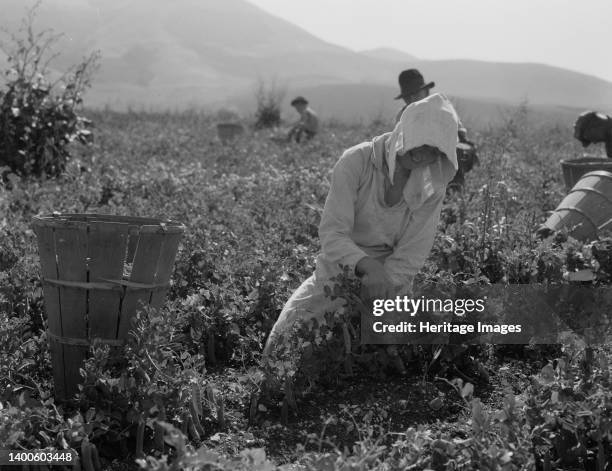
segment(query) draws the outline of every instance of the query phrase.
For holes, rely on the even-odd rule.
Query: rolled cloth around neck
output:
[[[458,141],[458,116],[451,102],[443,94],[437,93],[431,95],[424,99],[411,104],[406,107],[388,140],[386,146],[387,164],[389,171],[389,177],[392,182],[396,165],[396,156],[401,155],[410,150],[426,145],[438,148],[446,155],[429,165],[412,170],[403,192],[404,198],[412,210],[417,209],[431,196],[438,191],[444,189],[453,178],[458,168],[456,149]]]

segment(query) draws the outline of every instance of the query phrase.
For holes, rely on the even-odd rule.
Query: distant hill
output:
[[[440,61],[419,61],[413,64],[427,76],[435,80],[437,85],[449,93],[464,97],[493,99],[512,103],[526,99],[535,104],[560,105],[578,107],[612,107],[612,83],[596,77],[548,65],[527,63],[499,63],[469,60],[442,60]]]
[[[348,123],[368,123],[375,120],[391,123],[402,105],[402,101],[393,99],[397,92],[395,87],[390,86],[366,84],[335,84],[310,87],[298,87],[292,92],[308,97],[311,105],[323,120],[335,119]],[[517,101],[514,103],[480,99],[459,97],[448,94],[466,127],[480,130],[500,124],[517,112],[521,102]],[[570,128],[583,108],[550,105],[534,104],[526,102],[529,121],[535,125],[546,123]],[[245,95],[234,99],[238,107],[245,110],[253,110],[255,106],[254,96]],[[297,119],[297,115],[289,104],[292,94],[284,99],[283,117],[289,121]],[[435,91],[446,91],[436,86]]]
[[[108,101],[150,105],[171,105],[203,104],[252,86],[258,77],[292,77],[298,83],[309,84],[345,81],[348,75],[357,80],[372,78],[373,74],[364,71],[362,56],[344,48],[330,44],[283,20],[275,17],[243,0],[111,0],[43,0],[38,13],[37,28],[53,28],[66,34],[61,44],[62,55],[56,66],[60,68],[79,60],[87,52],[99,49],[104,57],[89,100],[100,105]],[[23,15],[26,3],[21,0],[3,0],[3,24],[15,29]]]
[[[439,88],[457,97],[514,104],[526,99],[533,105],[564,106],[585,109],[612,109],[612,83],[595,77],[555,67],[538,64],[514,64],[464,60],[418,60],[410,54],[387,48],[356,52],[324,41],[302,29],[243,0],[59,0],[42,0],[36,28],[52,28],[65,34],[60,58],[53,65],[60,70],[79,61],[83,55],[95,49],[102,52],[102,64],[85,102],[91,106],[110,105],[114,107],[173,108],[226,104],[246,94],[252,94],[258,79],[284,84],[290,93],[319,89],[343,90],[387,86],[393,88],[390,96],[397,93],[397,74],[408,66],[420,68],[427,80],[434,80]],[[21,0],[2,0],[2,24],[15,31],[28,3]],[[337,109],[344,109],[353,105],[345,103]]]
[[[360,51],[360,54],[372,58],[380,59],[395,62],[399,62],[405,65],[405,66],[414,61],[418,61],[417,57],[399,50],[391,48],[386,48],[382,47],[380,48],[372,49],[370,50]]]

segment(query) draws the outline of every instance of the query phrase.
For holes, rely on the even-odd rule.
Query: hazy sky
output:
[[[591,74],[612,81],[612,0],[363,0],[249,0],[250,2],[271,13],[295,24],[324,40],[355,50],[371,49],[378,47],[392,47],[424,59],[445,59],[462,58],[509,62],[540,62]]]

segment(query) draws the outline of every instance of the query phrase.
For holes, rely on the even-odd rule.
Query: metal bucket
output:
[[[594,171],[601,170],[612,172],[612,159],[601,157],[588,156],[583,158],[575,159],[561,160],[561,165],[564,179],[567,191],[571,190],[584,174]]]
[[[559,205],[548,219],[544,225],[553,231],[558,231],[565,228],[569,235],[579,240],[588,241],[596,239],[599,231],[605,228],[612,229],[612,173],[605,171],[599,170],[584,174]]]
[[[81,378],[79,370],[93,340],[113,346],[121,346],[126,339],[137,310],[143,306],[160,307],[165,300],[177,250],[185,228],[182,224],[159,219],[91,214],[57,214],[34,217],[33,228],[37,236],[40,259],[45,309],[48,320],[48,332],[53,370],[56,400],[70,399],[77,391]]]

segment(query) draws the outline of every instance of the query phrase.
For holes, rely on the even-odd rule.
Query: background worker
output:
[[[319,127],[319,120],[317,115],[312,108],[308,107],[309,103],[303,96],[298,96],[292,100],[291,104],[300,115],[300,120],[290,129],[288,136],[288,140],[293,140],[296,142],[300,142],[305,139],[309,140],[317,134]]]
[[[399,111],[395,119],[396,124],[399,120],[402,113],[408,105],[415,102],[423,99],[429,96],[430,90],[436,85],[433,81],[426,83],[421,73],[416,69],[409,69],[402,71],[399,75],[398,80],[400,88],[400,94],[394,98],[404,100],[404,105]],[[454,178],[449,185],[449,188],[460,188],[465,184],[464,175],[472,169],[474,165],[479,164],[479,160],[477,154],[475,144],[467,138],[467,131],[459,119],[458,126],[458,137],[459,143],[457,147],[457,156],[459,168]]]
[[[585,111],[579,115],[574,124],[574,136],[585,148],[594,143],[604,143],[607,157],[612,159],[612,117],[597,111]],[[535,235],[542,239],[555,235],[555,231],[543,223],[536,229]]]
[[[612,117],[596,111],[588,111],[581,114],[576,121],[574,125],[574,137],[580,141],[585,148],[592,143],[605,143],[607,157],[612,158]]]

